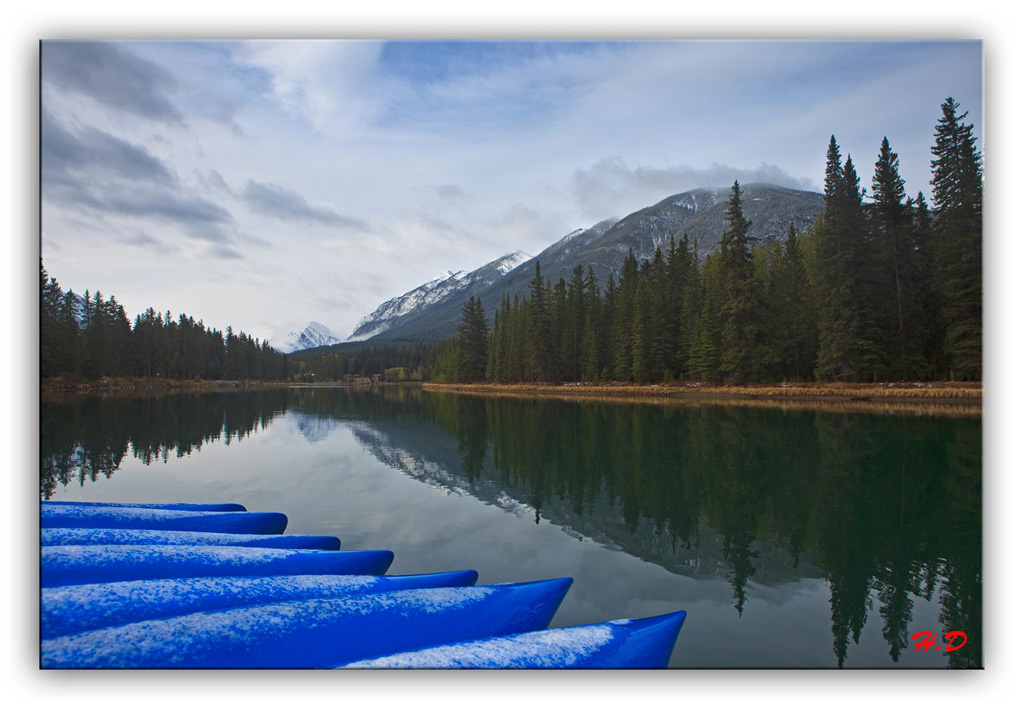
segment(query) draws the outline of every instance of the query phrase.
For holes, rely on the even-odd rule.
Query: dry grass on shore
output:
[[[983,387],[980,383],[944,382],[869,384],[815,384],[811,383],[737,386],[717,386],[695,383],[677,383],[653,385],[615,384],[451,384],[431,383],[423,384],[425,389],[495,396],[526,398],[539,396],[563,399],[583,399],[608,402],[625,401],[665,404],[714,405],[736,405],[793,410],[821,410],[870,413],[981,416]]]
[[[679,382],[674,383],[642,385],[621,383],[599,384],[551,384],[547,383],[501,384],[490,383],[458,384],[427,383],[424,387],[464,391],[551,392],[571,392],[581,394],[674,397],[728,396],[750,398],[836,398],[846,400],[896,399],[930,399],[981,400],[984,388],[980,382],[910,382],[888,383],[783,383],[772,385],[760,384],[729,386],[719,386],[702,383]]]

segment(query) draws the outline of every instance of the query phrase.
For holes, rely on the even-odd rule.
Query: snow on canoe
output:
[[[275,535],[261,535],[165,530],[84,528],[80,527],[58,528],[42,528],[40,538],[41,546],[68,545],[207,545],[304,549],[340,550],[340,540],[334,536],[281,534]]]
[[[102,502],[67,501],[61,500],[57,501],[41,501],[42,506],[80,506],[88,508],[110,507],[119,508],[141,508],[164,509],[188,511],[247,511],[243,505],[235,503],[124,503]]]
[[[533,669],[565,668],[594,669],[637,669],[666,667],[686,614],[682,611],[665,615],[635,620],[619,620],[589,625],[545,630],[434,647],[351,663],[344,666],[351,668],[465,669],[501,669],[510,668]]]
[[[215,512],[172,510],[149,508],[92,507],[65,505],[45,505],[40,509],[41,528],[64,527],[148,529],[165,530],[222,532],[254,534],[281,534],[287,525],[287,518],[284,514],[273,512]]]
[[[95,545],[41,547],[40,586],[47,587],[159,578],[292,575],[297,574],[384,574],[394,559],[392,551],[341,551],[295,550],[217,546],[120,545]]]
[[[397,591],[389,593],[356,595],[337,599],[314,599],[193,614],[131,624],[42,640],[41,667],[45,668],[291,668],[332,667],[364,659],[443,644],[539,630],[547,626],[568,589],[572,579],[555,579],[530,583]]]
[[[353,575],[349,576],[303,575],[263,577],[238,577],[158,579],[44,588],[41,595],[41,630],[43,639],[158,618],[164,618],[198,612],[313,598],[338,598],[356,594],[377,593],[418,588],[433,588],[471,586],[477,582],[477,571],[466,570],[443,573],[400,576]]]

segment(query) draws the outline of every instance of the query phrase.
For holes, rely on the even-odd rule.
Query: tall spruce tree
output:
[[[920,351],[921,315],[919,311],[920,289],[916,279],[922,273],[918,265],[919,253],[915,248],[903,180],[900,176],[898,156],[891,148],[887,138],[883,138],[872,182],[871,230],[872,271],[876,279],[873,302],[880,347],[883,351],[886,364],[884,371],[888,378],[896,378],[905,381],[919,377],[924,367]]]
[[[797,235],[795,225],[791,223],[783,249],[784,308],[787,312],[785,346],[783,361],[783,372],[786,379],[805,382],[813,377],[814,358],[817,347],[817,332],[809,287],[803,238]]]
[[[861,277],[865,275],[867,250],[859,180],[850,158],[841,166],[839,149],[836,139],[832,135],[826,155],[825,201],[821,215],[812,227],[813,255],[812,273],[818,309],[819,344],[815,372],[816,379],[827,381],[856,381],[868,369],[873,369],[877,362],[868,360],[868,348],[864,345],[866,307],[859,284]]]
[[[737,180],[733,186],[727,213],[729,228],[723,235],[721,243],[724,300],[721,311],[722,325],[721,358],[721,373],[727,383],[740,383],[750,380],[755,374],[754,353],[760,342],[761,336],[754,284],[754,274],[748,234],[751,222],[743,216],[741,201],[741,191]]]
[[[599,290],[592,266],[589,266],[584,285],[584,319],[581,358],[581,377],[584,381],[593,382],[598,380],[600,376],[600,360],[598,338],[598,322],[601,317],[601,309],[602,305]]]
[[[535,275],[530,284],[529,328],[527,334],[527,344],[529,359],[530,381],[547,381],[551,379],[551,337],[548,296],[548,292],[541,274],[541,266],[539,260],[535,262]]]
[[[645,383],[652,379],[651,357],[652,347],[652,329],[649,314],[647,279],[640,279],[634,299],[632,331],[631,333],[632,345],[630,374],[629,379],[636,382]]]
[[[458,328],[457,349],[458,353],[457,376],[459,382],[477,382],[486,379],[488,356],[488,328],[482,304],[478,298],[470,297],[462,308],[462,321]]]
[[[52,376],[60,371],[61,339],[60,314],[64,295],[56,280],[49,277],[40,258],[40,371],[42,377]]]
[[[933,199],[935,212],[934,233],[937,241],[936,258],[936,290],[941,296],[941,315],[944,327],[943,354],[951,379],[982,379],[982,163],[973,132],[973,124],[965,124],[966,113],[958,114],[959,104],[950,97],[941,106],[942,115],[936,127],[932,166]]]
[[[640,279],[638,261],[630,248],[623,262],[618,285],[616,289],[615,307],[613,324],[614,328],[614,337],[612,355],[614,364],[613,375],[617,381],[627,381],[631,378],[633,347],[634,319],[634,310],[636,298],[636,292]]]
[[[690,353],[689,369],[691,378],[702,381],[716,383],[720,380],[720,368],[722,333],[722,325],[721,312],[724,300],[724,287],[720,251],[715,251],[708,255],[701,270],[701,308],[693,344]]]
[[[697,339],[702,303],[701,269],[699,263],[696,239],[691,252],[688,236],[685,232],[679,248],[682,274],[681,295],[679,310],[679,331],[675,359],[680,378],[685,380],[699,378],[691,369],[692,353]]]
[[[648,336],[649,344],[647,348],[649,379],[670,380],[674,373],[668,363],[673,359],[671,350],[677,343],[677,337],[673,337],[670,322],[676,314],[670,310],[671,303],[668,267],[660,247],[656,247],[651,263],[646,307],[648,311]]]

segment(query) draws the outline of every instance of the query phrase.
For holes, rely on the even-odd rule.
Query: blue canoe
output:
[[[95,508],[106,507],[121,508],[125,507],[132,508],[146,508],[191,511],[247,511],[243,505],[235,503],[122,503],[100,502],[62,501],[41,501],[42,506],[78,506],[86,508]]]
[[[477,582],[477,571],[467,570],[432,574],[397,576],[350,575],[346,576],[312,575],[167,579],[158,579],[44,588],[41,594],[41,631],[43,639],[158,618],[165,618],[197,612],[315,598],[339,598],[358,594],[377,593],[411,589],[471,586]]]
[[[284,514],[271,512],[244,512],[238,511],[220,512],[131,507],[92,506],[52,504],[41,506],[40,519],[42,528],[65,527],[142,529],[221,532],[251,534],[282,534],[287,524],[287,518]]]
[[[555,579],[530,583],[398,591],[387,593],[357,595],[336,599],[314,599],[193,614],[131,624],[42,640],[41,666],[45,668],[301,668],[334,667],[359,660],[443,644],[546,629],[571,583],[571,579]]]
[[[40,542],[42,546],[91,545],[212,545],[275,548],[340,550],[340,541],[337,537],[317,535],[293,535],[289,534],[265,535],[138,529],[63,527],[41,529]]]
[[[392,551],[332,551],[275,549],[221,546],[130,545],[92,546],[42,546],[40,572],[41,586],[48,587],[160,578],[329,574],[384,574],[394,559]]]
[[[590,625],[546,630],[445,645],[386,656],[344,665],[349,668],[436,669],[550,669],[559,668],[592,669],[658,669],[666,667],[686,614],[679,612],[644,619],[620,620]]]

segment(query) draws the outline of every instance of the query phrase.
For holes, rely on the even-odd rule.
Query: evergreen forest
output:
[[[41,260],[40,266],[40,373],[42,378],[63,376],[90,380],[106,377],[156,377],[170,379],[249,380],[277,380],[287,378],[288,358],[268,344],[243,333],[235,334],[229,326],[225,333],[205,325],[182,313],[175,321],[169,311],[163,315],[150,308],[130,322],[123,306],[112,296],[105,300],[98,290],[93,296],[87,291],[81,300],[71,291],[64,292],[55,278],[48,276]]]

